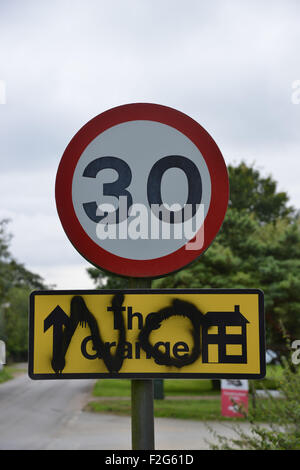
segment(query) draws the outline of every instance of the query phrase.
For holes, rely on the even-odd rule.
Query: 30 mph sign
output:
[[[227,209],[229,188],[227,170],[221,153],[213,139],[198,123],[183,113],[171,108],[155,104],[137,103],[116,107],[98,115],[81,128],[68,145],[61,159],[56,178],[56,200],[58,213],[63,227],[69,239],[82,256],[97,267],[123,276],[134,277],[159,277],[178,270],[195,260],[211,243],[220,229]]]

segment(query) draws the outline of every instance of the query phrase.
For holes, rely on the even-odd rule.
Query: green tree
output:
[[[38,275],[27,270],[24,265],[16,261],[10,252],[9,245],[10,247],[11,236],[7,229],[8,220],[5,219],[0,221],[0,339],[4,340],[6,344],[7,357],[13,359],[25,359],[27,353],[28,331],[28,297],[30,292],[34,289],[43,289],[47,288],[42,278]]]
[[[289,205],[289,199],[286,193],[277,191],[277,183],[269,176],[263,178],[257,170],[243,162],[236,166],[229,165],[228,170],[230,185],[230,197],[228,210],[220,232],[211,245],[199,259],[179,272],[153,281],[151,285],[155,288],[261,288],[265,294],[265,307],[267,323],[267,346],[277,353],[278,358],[289,354],[282,336],[281,322],[294,339],[300,336],[300,240],[299,217],[295,209]],[[92,267],[89,273],[99,288],[127,288],[126,279],[111,275],[107,275]]]
[[[128,279],[123,277],[108,273],[106,273],[96,268],[91,267],[87,269],[88,274],[95,284],[96,289],[124,289],[128,288]]]
[[[299,276],[300,268],[300,222],[299,218],[295,218],[292,222],[285,220],[281,220],[276,223],[265,227],[261,232],[261,237],[263,244],[263,256],[259,258],[258,270],[260,286],[264,290],[265,296],[265,307],[267,326],[267,343],[268,347],[277,353],[277,359],[282,362],[282,359],[288,357],[290,351],[289,346],[283,338],[283,328],[292,340],[300,338],[300,280]]]
[[[30,289],[22,287],[14,287],[9,290],[6,304],[4,304],[3,312],[4,318],[4,330],[7,358],[8,360],[12,359],[16,361],[27,360],[28,344],[28,300],[30,292]]]
[[[275,221],[279,218],[283,218],[294,215],[295,211],[294,208],[288,205],[289,198],[286,192],[277,192],[277,183],[271,176],[263,177],[260,173],[253,165],[249,166],[243,161],[236,166],[229,165],[228,170],[230,185],[230,189],[229,208],[234,208],[238,210],[245,210],[250,214],[254,214],[258,221],[263,222],[270,222]]]
[[[7,225],[9,221],[4,219],[0,221],[0,299],[4,302],[10,288],[14,286],[19,287],[28,287],[32,289],[43,289],[45,286],[43,279],[38,275],[31,272],[24,267],[25,266],[15,260],[10,252],[9,248],[12,235],[8,232]]]
[[[217,237],[210,247],[196,262],[174,275],[154,281],[154,288],[185,288],[189,287],[214,288],[261,288],[265,294],[265,308],[267,324],[267,347],[277,352],[277,360],[290,354],[282,335],[282,323],[290,336],[296,339],[300,337],[300,225],[298,213],[288,205],[288,196],[284,193],[276,193],[276,183],[270,178],[258,178],[258,172],[242,163],[237,168],[229,167],[230,185],[231,189],[230,204],[222,227]]]

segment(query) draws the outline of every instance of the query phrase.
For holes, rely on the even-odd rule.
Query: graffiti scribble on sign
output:
[[[148,358],[153,357],[156,363],[161,365],[174,366],[178,368],[191,364],[199,358],[201,353],[200,338],[200,327],[205,325],[205,316],[191,303],[174,298],[171,306],[163,308],[157,312],[152,312],[146,316],[145,324],[138,335],[140,346],[146,353]],[[44,321],[44,332],[53,325],[53,354],[51,364],[54,371],[59,375],[66,366],[65,357],[72,338],[78,325],[82,327],[89,326],[91,333],[84,341],[85,348],[87,341],[92,341],[93,349],[96,357],[103,359],[108,371],[112,373],[118,373],[122,367],[125,356],[126,338],[126,329],[122,312],[126,309],[123,305],[125,297],[121,292],[114,295],[111,302],[111,306],[106,309],[114,314],[114,327],[119,333],[115,354],[111,354],[111,343],[104,342],[101,336],[96,319],[87,307],[83,298],[77,295],[72,298],[70,308],[70,318],[58,305]],[[192,325],[191,332],[193,340],[193,347],[191,353],[172,357],[166,352],[159,350],[160,342],[152,345],[149,340],[151,332],[160,328],[163,321],[176,316],[185,317],[189,319]]]
[[[205,320],[205,316],[191,303],[177,299],[174,299],[171,306],[164,308],[157,312],[153,312],[147,316],[145,325],[139,335],[139,340],[143,349],[152,356],[157,364],[170,366],[174,366],[178,368],[191,364],[199,358],[201,353],[200,340],[200,326],[204,324]],[[149,339],[150,333],[154,330],[160,328],[162,321],[174,316],[188,317],[192,324],[193,348],[191,354],[186,354],[181,357],[173,357],[159,350],[158,346],[150,344]]]
[[[89,310],[86,305],[84,299],[80,296],[74,296],[71,301],[70,315],[65,323],[65,328],[56,334],[54,329],[53,346],[53,357],[51,363],[53,370],[58,374],[62,372],[65,367],[65,356],[69,347],[72,338],[78,325],[83,326],[89,325],[93,347],[103,359],[107,369],[111,372],[117,372],[121,369],[123,361],[123,354],[125,343],[125,329],[124,320],[122,314],[122,306],[124,299],[124,295],[120,293],[113,296],[111,309],[118,320],[119,330],[119,338],[116,353],[112,355],[109,348],[107,348],[106,343],[102,340],[96,319]],[[46,318],[44,326],[45,332],[49,325],[49,317]]]

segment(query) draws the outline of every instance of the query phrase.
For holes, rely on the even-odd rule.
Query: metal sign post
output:
[[[132,443],[132,450],[152,450],[155,448],[154,437],[154,412],[153,389],[153,380],[131,380],[131,421]]]
[[[134,450],[155,450],[154,425],[154,389],[153,380],[138,379],[131,381],[131,426],[132,448]],[[151,280],[147,279],[129,279],[129,287],[134,288],[151,288]]]

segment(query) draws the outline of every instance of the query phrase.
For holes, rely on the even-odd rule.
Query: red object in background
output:
[[[248,380],[222,380],[221,390],[221,410],[222,416],[231,417],[244,417],[244,413],[248,412]]]

